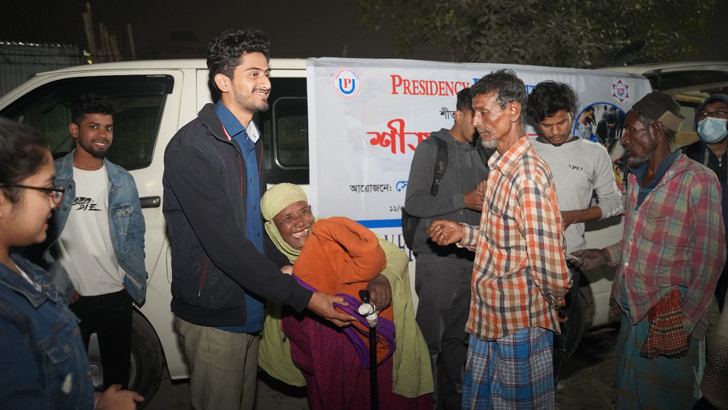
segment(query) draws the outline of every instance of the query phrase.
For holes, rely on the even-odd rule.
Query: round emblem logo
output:
[[[347,67],[341,67],[335,74],[333,78],[333,85],[335,91],[341,98],[349,100],[355,98],[361,90],[360,78],[358,74],[354,69]]]

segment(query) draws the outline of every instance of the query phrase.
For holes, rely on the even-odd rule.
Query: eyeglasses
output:
[[[0,187],[14,188],[31,189],[46,192],[52,199],[56,206],[60,205],[62,199],[65,192],[65,188],[61,186],[55,186],[48,188],[42,187],[38,187],[23,185],[16,184],[10,185],[4,184],[0,184]]]
[[[716,118],[724,118],[728,117],[728,111],[722,110],[718,110],[714,111],[701,111],[697,114],[699,119],[703,119],[708,116]]]

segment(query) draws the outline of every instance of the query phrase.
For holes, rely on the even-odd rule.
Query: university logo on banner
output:
[[[359,75],[354,69],[347,67],[342,67],[337,71],[333,77],[333,85],[336,92],[341,98],[349,100],[354,98],[359,94],[361,87],[361,83]]]
[[[612,96],[621,103],[625,100],[629,98],[629,86],[620,79],[615,83],[612,84]]]

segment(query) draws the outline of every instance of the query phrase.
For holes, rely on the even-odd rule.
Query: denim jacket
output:
[[[7,410],[35,409],[39,410],[78,409],[92,409],[94,405],[94,388],[90,377],[87,355],[77,327],[78,318],[66,307],[73,285],[68,280],[64,289],[56,288],[50,274],[17,255],[11,255],[14,261],[41,289],[37,289],[23,278],[0,263],[0,353],[0,407]]]
[[[112,244],[119,264],[125,272],[124,285],[127,291],[138,305],[142,304],[146,296],[147,274],[144,262],[145,258],[144,245],[145,223],[142,213],[138,192],[133,177],[124,169],[104,159],[110,185],[108,202],[109,214],[109,225]],[[67,221],[75,196],[75,187],[73,177],[73,157],[75,150],[67,155],[55,161],[56,183],[66,189],[61,205],[53,211],[53,216],[49,223],[47,244],[53,244],[59,237]]]

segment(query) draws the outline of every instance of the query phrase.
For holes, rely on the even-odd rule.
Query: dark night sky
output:
[[[118,0],[114,1],[91,2],[94,23],[98,31],[98,23],[102,22],[119,38],[125,31],[126,23],[131,23],[137,49],[142,50],[169,37],[171,31],[193,32],[205,44],[223,30],[230,28],[257,28],[265,31],[271,41],[271,57],[304,57],[341,56],[346,46],[347,57],[374,57],[397,58],[395,42],[390,33],[371,33],[364,30],[359,23],[361,16],[357,0],[270,0],[266,2],[251,2],[227,0],[200,1],[180,0],[174,2],[149,0]],[[81,14],[87,1],[81,0],[52,1],[46,0],[8,2],[0,12],[0,40],[43,43],[86,44]],[[418,50],[418,57],[436,60],[448,59],[449,53]]]
[[[223,29],[248,27],[263,29],[271,39],[271,57],[303,57],[342,56],[346,48],[347,57],[365,57],[396,58],[396,44],[390,30],[373,33],[365,31],[359,23],[361,16],[357,0],[270,0],[266,2],[252,2],[225,0],[202,1],[179,0],[174,2],[149,0],[91,1],[94,22],[98,31],[98,22],[103,22],[118,38],[124,35],[126,24],[131,22],[137,49],[143,52],[153,44],[159,44],[169,37],[171,31],[191,32],[205,44]],[[31,0],[6,2],[0,13],[0,40],[45,43],[54,43],[86,45],[81,13],[85,11],[86,0]],[[728,0],[718,0],[718,5],[708,20],[708,33],[693,40],[699,50],[698,60],[728,60],[728,36],[724,28],[728,20]],[[418,47],[411,58],[438,60],[449,60],[449,52],[432,47]]]

